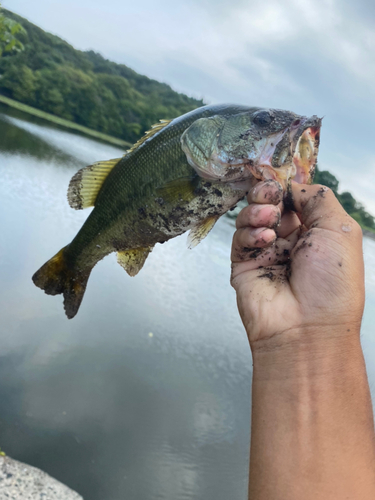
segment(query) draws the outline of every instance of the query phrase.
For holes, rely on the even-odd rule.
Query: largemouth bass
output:
[[[162,243],[189,230],[188,243],[191,248],[199,243],[213,227],[216,221],[246,195],[256,179],[277,179],[286,188],[291,178],[305,184],[312,180],[317,158],[321,120],[315,116],[307,118],[288,111],[231,105],[203,106],[171,121],[162,121],[156,125],[121,158],[96,163],[78,171],[71,180],[68,191],[68,200],[71,207],[77,209],[94,206],[93,210],[74,239],[39,269],[32,278],[35,284],[50,295],[63,294],[65,311],[68,318],[75,317],[81,303],[90,273],[95,264],[111,252],[117,252],[118,263],[133,277],[139,272],[156,243]]]

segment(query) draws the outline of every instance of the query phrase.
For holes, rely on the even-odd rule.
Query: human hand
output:
[[[330,189],[319,185],[303,185],[292,183],[292,195],[296,212],[283,211],[282,192],[281,187],[275,180],[257,183],[248,196],[249,205],[241,211],[237,219],[232,248],[232,270],[231,283],[236,291],[239,311],[252,348],[275,348],[302,338],[309,341],[312,334],[326,338],[335,335],[358,335],[364,307],[364,273],[362,249],[362,232],[359,226],[343,209]]]

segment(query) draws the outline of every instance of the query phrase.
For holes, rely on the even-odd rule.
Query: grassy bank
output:
[[[126,149],[132,145],[128,142],[115,137],[110,136],[80,125],[68,120],[58,117],[17,101],[4,96],[0,94],[0,102],[11,107],[46,120],[53,123],[66,128],[76,130],[87,135]]]

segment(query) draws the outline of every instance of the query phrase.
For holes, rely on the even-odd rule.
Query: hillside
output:
[[[117,64],[92,51],[85,52],[77,50],[60,38],[44,31],[23,18],[2,8],[3,15],[19,23],[26,30],[16,35],[24,46],[24,50],[10,54],[4,53],[0,60],[0,93],[28,105],[98,131],[132,142],[136,141],[153,124],[161,118],[173,118],[202,105],[203,102],[173,91],[170,86],[156,81],[137,73],[123,64]]]

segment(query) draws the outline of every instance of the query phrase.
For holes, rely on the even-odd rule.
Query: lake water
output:
[[[74,211],[67,205],[66,192],[70,178],[78,169],[97,160],[119,157],[124,151],[26,117],[3,107],[0,111],[0,186],[1,220],[0,245],[0,446],[11,457],[39,467],[77,491],[87,500],[229,500],[245,500],[247,489],[252,361],[245,334],[237,313],[234,292],[229,284],[230,264],[229,255],[234,223],[223,217],[207,239],[192,251],[186,248],[186,235],[156,246],[137,278],[130,278],[117,263],[113,253],[94,268],[79,314],[69,322],[64,315],[61,297],[47,296],[32,284],[31,277],[36,269],[70,241],[87,216],[88,211]],[[375,241],[365,240],[367,298],[362,335],[371,388],[375,388]]]

